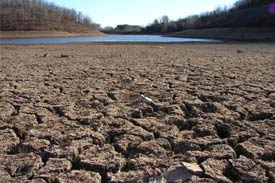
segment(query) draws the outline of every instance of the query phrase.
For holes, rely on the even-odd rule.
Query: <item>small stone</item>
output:
[[[190,173],[196,175],[202,175],[203,171],[198,164],[193,163],[181,162],[182,166]]]
[[[184,167],[180,166],[176,166],[174,167],[170,167],[167,172],[165,177],[168,183],[169,182],[173,183],[176,182],[183,182],[191,179],[193,175],[187,171]]]

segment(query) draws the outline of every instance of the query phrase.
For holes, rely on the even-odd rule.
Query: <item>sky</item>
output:
[[[62,6],[69,8],[73,8],[78,11],[80,11],[85,15],[89,16],[95,22],[99,24],[103,27],[110,26],[115,26],[119,24],[125,24],[138,25],[145,26],[154,21],[154,19],[162,17],[163,15],[167,15],[171,20],[176,20],[190,15],[203,13],[204,12],[213,10],[219,6],[223,7],[225,6],[230,6],[238,0],[47,0],[56,4]]]

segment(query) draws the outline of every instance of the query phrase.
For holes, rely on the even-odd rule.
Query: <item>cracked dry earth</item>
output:
[[[1,45],[0,71],[0,182],[41,183],[52,183],[149,182],[154,183],[177,182],[200,183],[204,182],[275,183],[275,44],[120,44],[114,44],[76,43],[78,44],[17,46],[13,45]],[[151,102],[142,98],[141,94],[151,99]]]

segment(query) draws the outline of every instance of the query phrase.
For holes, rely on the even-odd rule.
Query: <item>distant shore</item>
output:
[[[0,31],[0,39],[15,38],[35,38],[52,37],[67,37],[86,36],[101,36],[106,34],[96,30],[95,31],[83,32],[73,32],[55,31]]]
[[[233,41],[262,41],[267,42],[265,41],[270,41],[274,42],[275,40],[275,28],[211,28],[207,29],[195,29],[179,32],[167,34],[165,36],[169,37],[190,38],[196,38],[215,39],[219,39]]]

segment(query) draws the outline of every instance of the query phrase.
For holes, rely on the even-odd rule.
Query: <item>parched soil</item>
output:
[[[0,182],[48,183],[135,182],[225,182],[274,183],[275,177],[275,44],[114,44],[78,43],[76,44],[50,45],[0,45]]]

